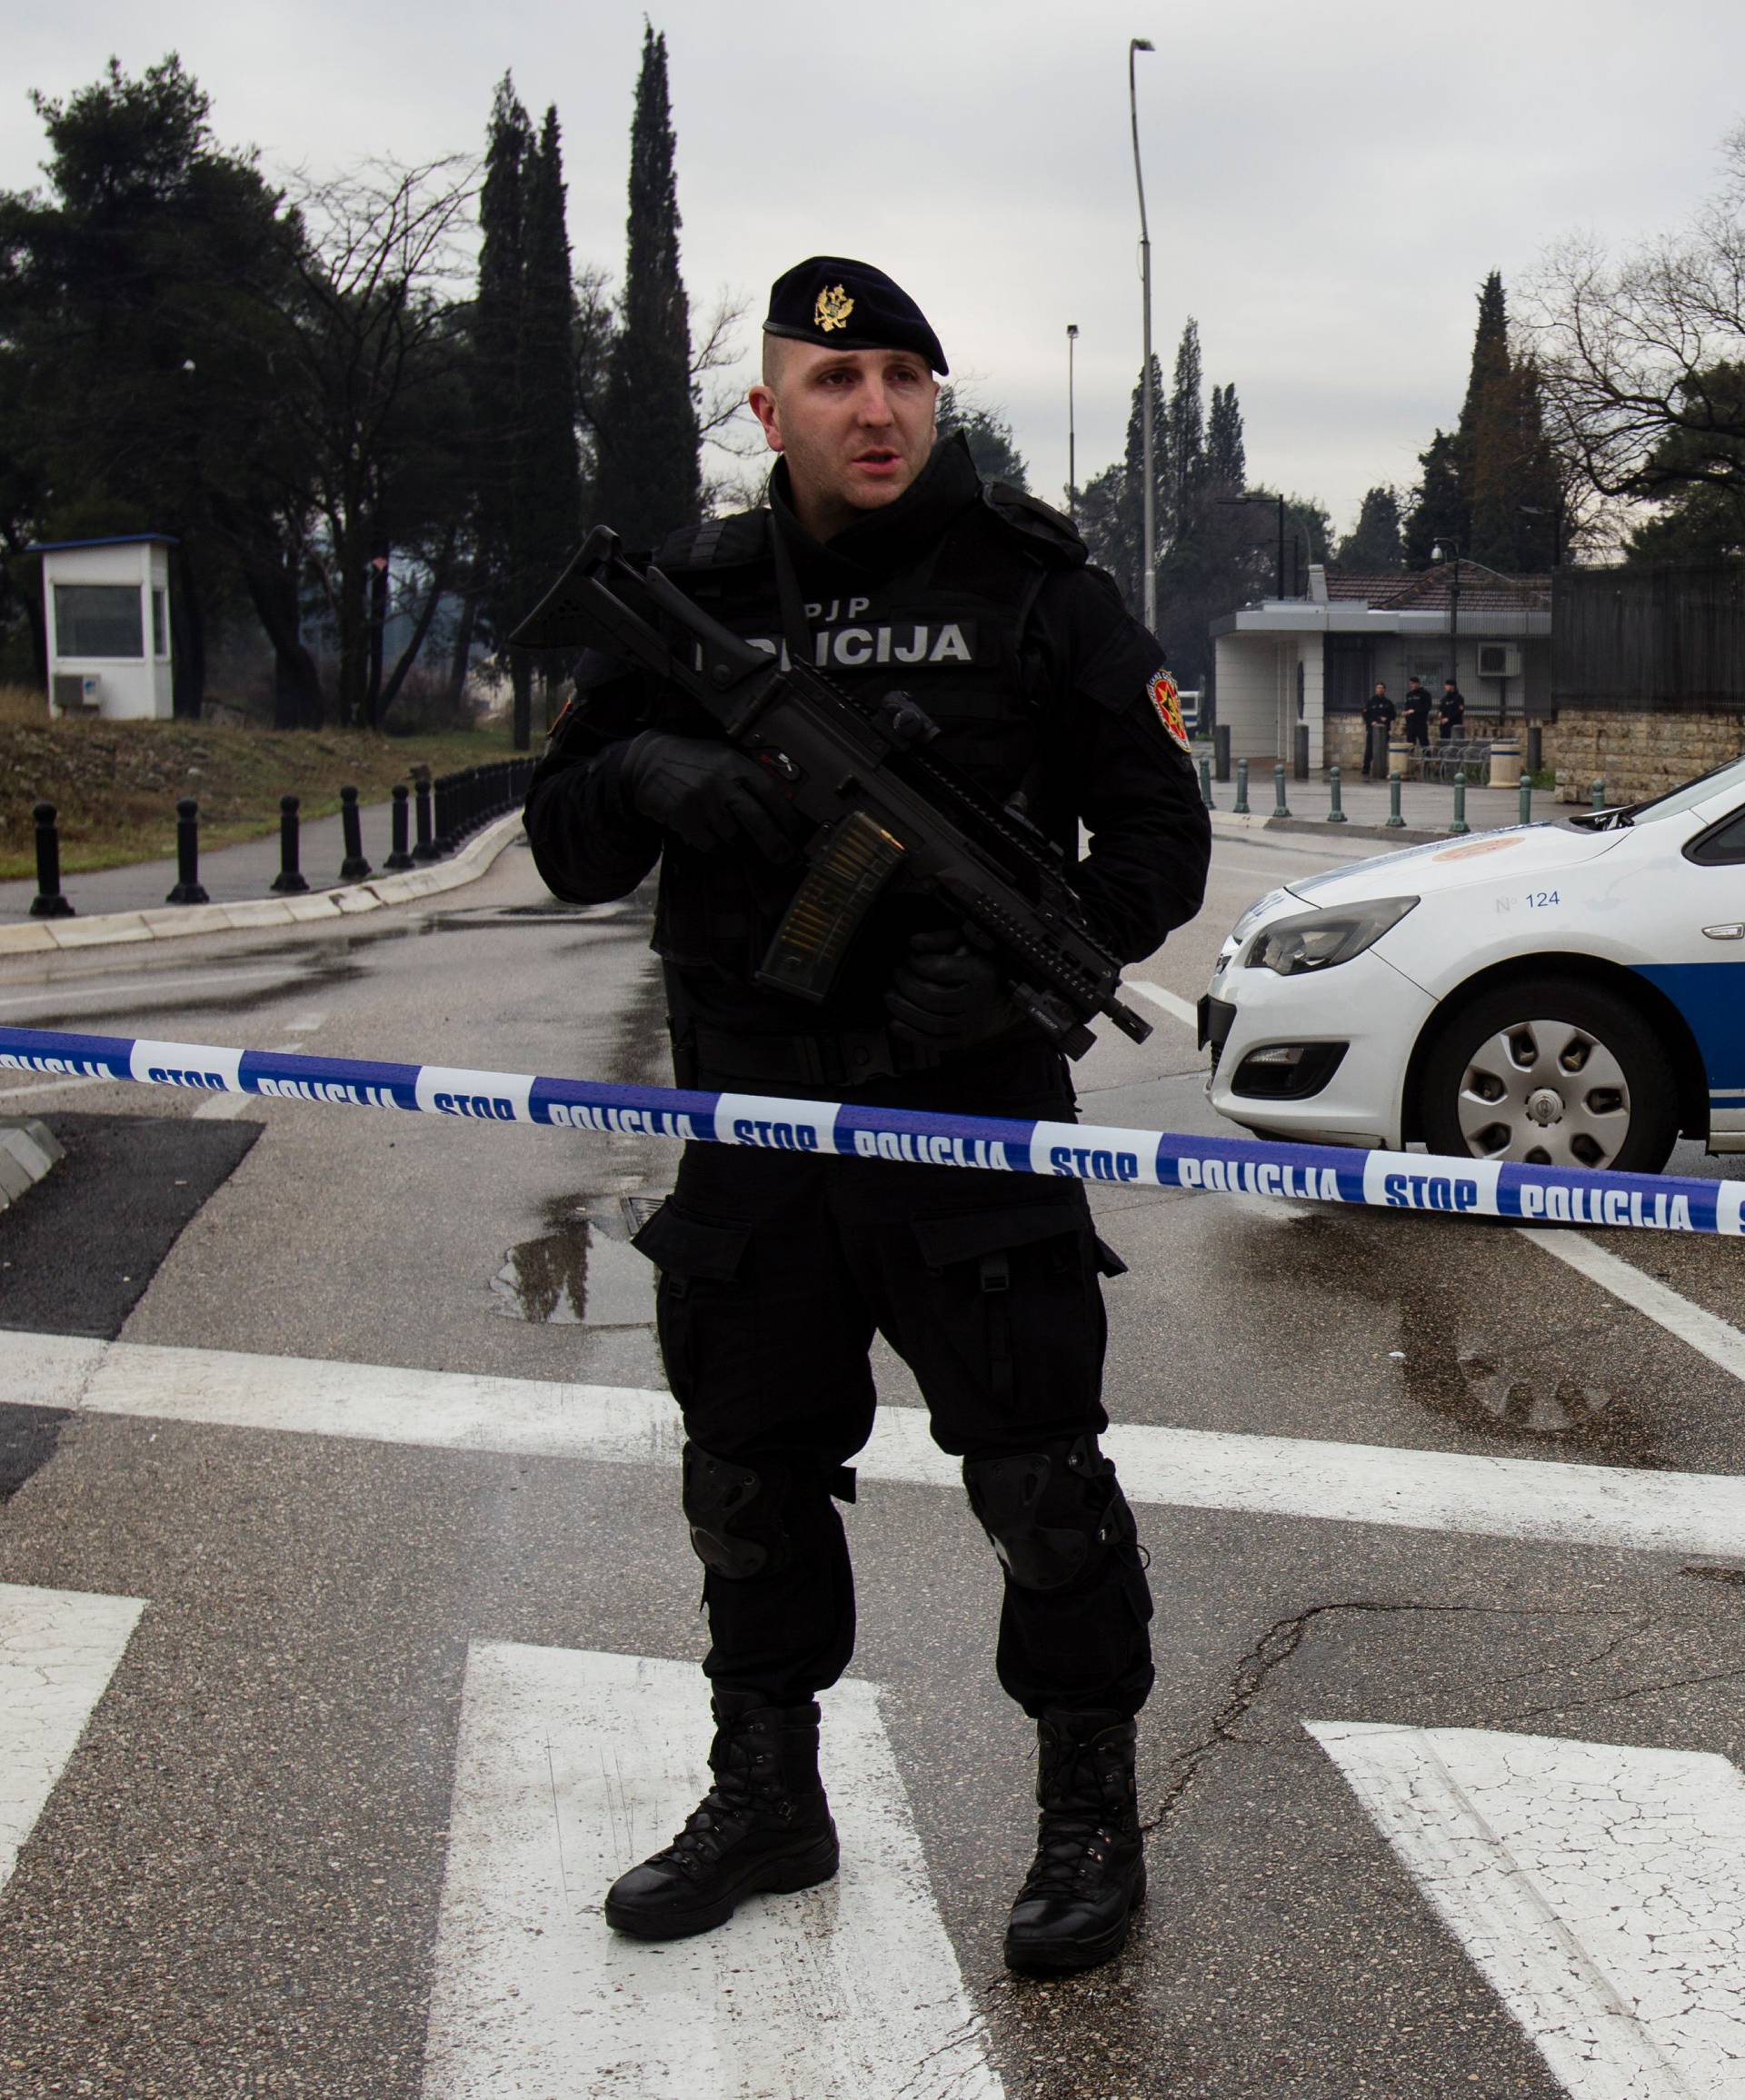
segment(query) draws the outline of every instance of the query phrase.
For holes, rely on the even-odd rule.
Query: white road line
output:
[[[823,1768],[843,1851],[838,1880],[799,1895],[753,1898],[723,1930],[656,1946],[613,1935],[600,1915],[603,1887],[676,1832],[707,1785],[708,1688],[694,1664],[495,1643],[469,1649],[423,2087],[424,2100],[502,2100],[503,2095],[621,2095],[635,2100],[747,2100],[799,2094],[823,2100],[1002,2100],[929,1882],[872,1686],[851,1680],[824,1694]]]
[[[10,1878],[16,1857],[66,1765],[134,1631],[145,1606],[140,1599],[7,1585],[0,1587],[0,1887]]]
[[[1306,1721],[1424,1894],[1531,2037],[1567,2092],[1580,2100],[1734,2100],[1745,2046],[1745,1780],[1724,1757],[1487,1732]]]
[[[1745,1379],[1745,1334],[1590,1239],[1566,1229],[1517,1227],[1521,1236],[1582,1274],[1737,1378]]]
[[[1144,979],[1130,977],[1124,980],[1126,988],[1147,998],[1177,1020],[1197,1030],[1198,1021],[1197,1010],[1193,1004],[1162,987]]]
[[[666,1393],[12,1332],[6,1335],[0,1398],[104,1414],[493,1453],[537,1455],[608,1463],[676,1466],[683,1440],[677,1408]],[[1115,1426],[1105,1437],[1132,1500],[1157,1505],[1690,1555],[1745,1556],[1745,1477],[1655,1471],[1128,1424]],[[923,1409],[885,1406],[858,1468],[865,1479],[959,1488],[959,1466],[932,1442]]]
[[[254,980],[277,979],[292,980],[299,974],[299,965],[289,963],[243,969],[167,974],[146,974],[125,980],[105,979],[85,987],[70,981],[48,983],[29,993],[0,998],[0,1012],[45,1006],[57,1010],[65,1005],[95,1003],[123,1010],[129,993],[153,995],[162,991],[229,988]],[[154,998],[152,1004],[165,1003]]]

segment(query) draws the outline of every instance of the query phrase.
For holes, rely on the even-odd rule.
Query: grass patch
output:
[[[305,820],[337,812],[342,785],[354,785],[364,803],[383,801],[419,761],[440,774],[514,755],[508,726],[404,738],[336,730],[292,732],[184,722],[49,721],[42,692],[0,685],[0,880],[35,874],[33,805],[45,799],[56,807],[63,872],[76,873],[174,855],[176,799],[193,793],[200,803],[202,846],[210,848],[276,833],[281,795],[298,794]]]

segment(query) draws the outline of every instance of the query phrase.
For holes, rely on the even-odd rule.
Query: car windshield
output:
[[[1630,822],[1636,825],[1673,816],[1730,791],[1745,791],[1745,756],[1718,768],[1658,799],[1629,807]]]

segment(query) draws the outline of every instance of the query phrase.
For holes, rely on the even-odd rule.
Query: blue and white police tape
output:
[[[1047,1175],[1099,1183],[1155,1186],[1471,1216],[1738,1236],[1745,1229],[1745,1183],[1520,1165],[1431,1155],[1252,1141],[1053,1121],[1013,1120],[742,1094],[619,1085],[439,1066],[422,1066],[0,1027],[0,1068],[324,1103],[431,1113],[495,1124],[527,1123],[799,1152]]]

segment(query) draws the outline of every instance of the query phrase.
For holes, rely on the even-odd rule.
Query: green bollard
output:
[[[1248,797],[1249,762],[1245,758],[1238,760],[1236,770],[1236,797],[1231,813],[1244,815],[1251,813]]]
[[[1212,774],[1210,759],[1203,757],[1199,761],[1199,770],[1203,807],[1210,811],[1216,808],[1212,791]]]
[[[1465,816],[1466,795],[1466,781],[1464,770],[1457,771],[1453,785],[1453,817],[1449,830],[1452,835],[1465,835],[1471,831]]]
[[[1271,817],[1274,820],[1290,818],[1291,813],[1287,804],[1285,785],[1286,769],[1283,763],[1278,763],[1274,769],[1275,791],[1275,806]]]
[[[1399,775],[1391,775],[1390,780],[1390,813],[1382,828],[1403,828],[1404,821],[1401,812],[1401,781]]]
[[[1606,806],[1606,788],[1604,779],[1596,779],[1591,783],[1590,796],[1590,808],[1598,811]]]
[[[1349,821],[1342,809],[1341,768],[1336,762],[1329,768],[1330,793],[1330,806],[1327,820],[1330,823],[1343,823]]]
[[[1532,785],[1531,774],[1523,769],[1519,784],[1519,801],[1518,821],[1524,826],[1531,822],[1531,803]]]

